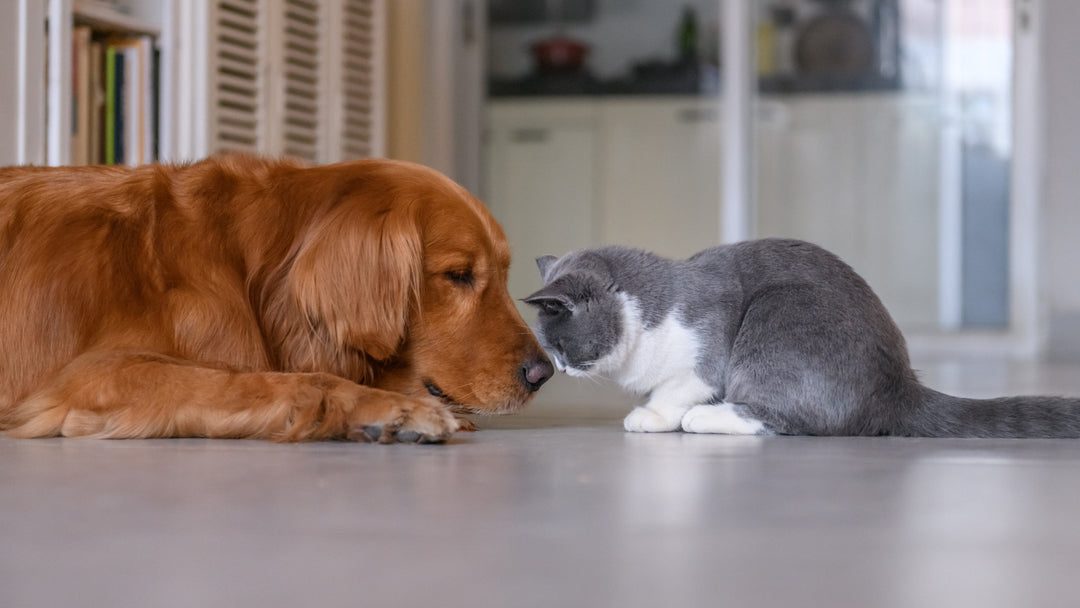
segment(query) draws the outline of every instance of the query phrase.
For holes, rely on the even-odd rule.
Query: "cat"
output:
[[[623,420],[626,431],[769,435],[979,437],[1080,437],[1080,399],[1055,397],[957,398],[922,386],[911,367],[904,337],[877,296],[853,269],[830,252],[804,241],[768,238],[715,247],[683,260],[670,260],[642,250],[613,246],[536,259],[545,286],[523,300],[539,309],[536,333],[558,368],[572,376],[609,377],[627,391],[648,397]]]

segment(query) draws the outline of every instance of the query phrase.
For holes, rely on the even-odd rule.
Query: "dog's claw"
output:
[[[363,427],[363,433],[369,441],[378,442],[382,436],[382,431],[383,429],[381,425],[369,425]]]
[[[417,443],[422,437],[421,433],[413,430],[404,430],[398,432],[396,436],[398,442],[405,443]]]

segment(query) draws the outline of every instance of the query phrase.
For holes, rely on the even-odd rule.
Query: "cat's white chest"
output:
[[[695,331],[680,323],[673,310],[662,322],[651,328],[645,328],[640,308],[633,299],[623,296],[623,331],[618,344],[607,356],[597,363],[597,370],[616,382],[626,390],[640,394],[650,393],[661,384],[682,381],[701,383],[694,372],[700,348],[700,341]]]

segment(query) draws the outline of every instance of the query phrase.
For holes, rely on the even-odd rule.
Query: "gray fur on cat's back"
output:
[[[669,260],[643,251],[620,247],[606,247],[538,260],[545,287],[525,300],[535,303],[556,295],[580,304],[576,313],[557,316],[541,314],[538,331],[542,341],[570,363],[608,352],[621,337],[621,320],[612,301],[627,297],[639,308],[645,329],[653,328],[671,316],[694,333],[701,347],[693,364],[696,375],[715,389],[714,401],[736,404],[742,414],[762,422],[769,431],[790,434],[845,435],[1080,436],[1080,400],[1028,397],[980,401],[949,397],[921,386],[910,366],[904,339],[877,296],[855,271],[834,255],[810,243],[784,239],[763,239],[707,249],[684,261]]]

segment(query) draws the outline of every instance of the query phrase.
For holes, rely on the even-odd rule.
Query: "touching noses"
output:
[[[554,373],[554,369],[548,357],[542,353],[537,355],[525,362],[520,369],[520,374],[521,380],[530,393],[536,392]]]

